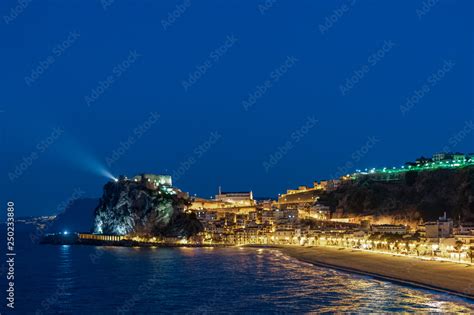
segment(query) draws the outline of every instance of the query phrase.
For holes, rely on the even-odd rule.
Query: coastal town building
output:
[[[257,204],[253,197],[253,192],[222,192],[219,187],[219,191],[215,198],[216,199],[207,199],[196,197],[192,198],[191,203],[187,208],[187,211],[193,212],[200,211],[215,211],[222,214],[229,213],[241,214],[255,213],[257,210]],[[268,202],[263,204],[268,207]]]
[[[316,204],[310,207],[309,210],[309,218],[312,218],[318,220],[330,220],[331,216],[330,207],[319,203],[316,203]]]
[[[393,234],[398,234],[402,235],[407,233],[407,227],[408,226],[404,225],[403,225],[381,224],[383,225],[371,225],[371,231],[374,233]]]
[[[238,206],[255,206],[255,201],[253,197],[253,193],[252,191],[246,192],[222,192],[220,187],[219,186],[219,191],[217,195],[215,196],[215,200],[227,203]]]
[[[309,187],[304,185],[300,185],[297,189],[288,189],[285,194],[280,194],[278,200],[278,205],[285,207],[290,207],[296,205],[300,205],[311,204],[317,201],[322,193],[328,191],[332,191],[336,189],[341,185],[342,181],[341,179],[332,179],[328,180],[323,180],[319,182],[315,181],[313,183],[313,187]]]
[[[453,228],[453,232],[454,234],[465,235],[474,235],[474,223],[463,223],[461,222],[458,227]]]
[[[446,213],[443,213],[445,214],[436,221],[428,222],[427,221],[424,225],[425,233],[425,237],[429,239],[440,238],[445,238],[450,237],[453,233],[453,220],[446,217]]]
[[[441,152],[434,154],[432,158],[432,161],[436,162],[450,160],[459,161],[463,161],[469,159],[470,159],[471,156],[469,154],[465,154],[458,152],[454,153],[450,152]]]
[[[315,203],[315,204],[307,206],[301,206],[296,208],[298,211],[298,217],[301,219],[328,220],[330,220],[331,216],[331,214],[330,207],[324,205],[320,203]]]
[[[206,210],[226,208],[226,203],[224,202],[212,199],[197,198],[193,198],[191,205],[187,208],[190,210],[203,210],[208,209]]]

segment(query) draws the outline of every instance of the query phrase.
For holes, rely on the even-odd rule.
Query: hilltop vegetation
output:
[[[329,205],[334,209],[344,209],[344,215],[372,215],[376,217],[391,216],[394,220],[407,221],[432,220],[442,215],[445,210],[450,217],[457,219],[460,218],[466,221],[474,220],[474,166],[456,169],[441,169],[429,171],[409,171],[398,181],[376,181],[367,176],[352,182],[346,183],[334,191],[322,193],[320,201]]]

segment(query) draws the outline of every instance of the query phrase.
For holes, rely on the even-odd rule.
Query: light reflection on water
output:
[[[400,312],[474,312],[474,306],[471,301],[426,290],[420,290],[370,278],[311,265],[289,257],[276,250],[239,249],[235,248],[216,248],[212,250],[203,248],[148,249],[144,248],[106,248],[82,246],[40,246],[30,252],[36,258],[35,268],[18,267],[19,273],[18,303],[20,310],[27,312],[33,311],[72,313],[88,311],[92,314],[113,312],[122,307],[132,313],[154,312],[191,312],[196,313],[217,312]],[[56,293],[58,286],[64,286],[64,292],[45,310],[42,303]],[[155,281],[143,290],[139,289],[151,278]]]

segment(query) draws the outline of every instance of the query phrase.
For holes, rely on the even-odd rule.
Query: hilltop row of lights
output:
[[[474,158],[473,154],[468,154],[461,157],[438,160],[434,157],[433,159],[418,159],[416,163],[406,163],[406,165],[401,166],[398,168],[394,167],[390,168],[385,167],[381,169],[371,168],[373,169],[358,170],[350,176],[349,174],[345,177],[357,177],[358,175],[377,174],[388,174],[401,173],[411,171],[426,171],[440,169],[446,169],[461,168],[474,165]],[[450,154],[445,154],[448,156]],[[434,155],[436,156],[440,154]]]

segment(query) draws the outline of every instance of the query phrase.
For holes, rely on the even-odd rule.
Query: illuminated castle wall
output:
[[[142,174],[136,176],[131,179],[134,181],[142,181],[142,180],[154,183],[157,185],[172,186],[172,179],[170,175],[162,175],[146,174]]]

